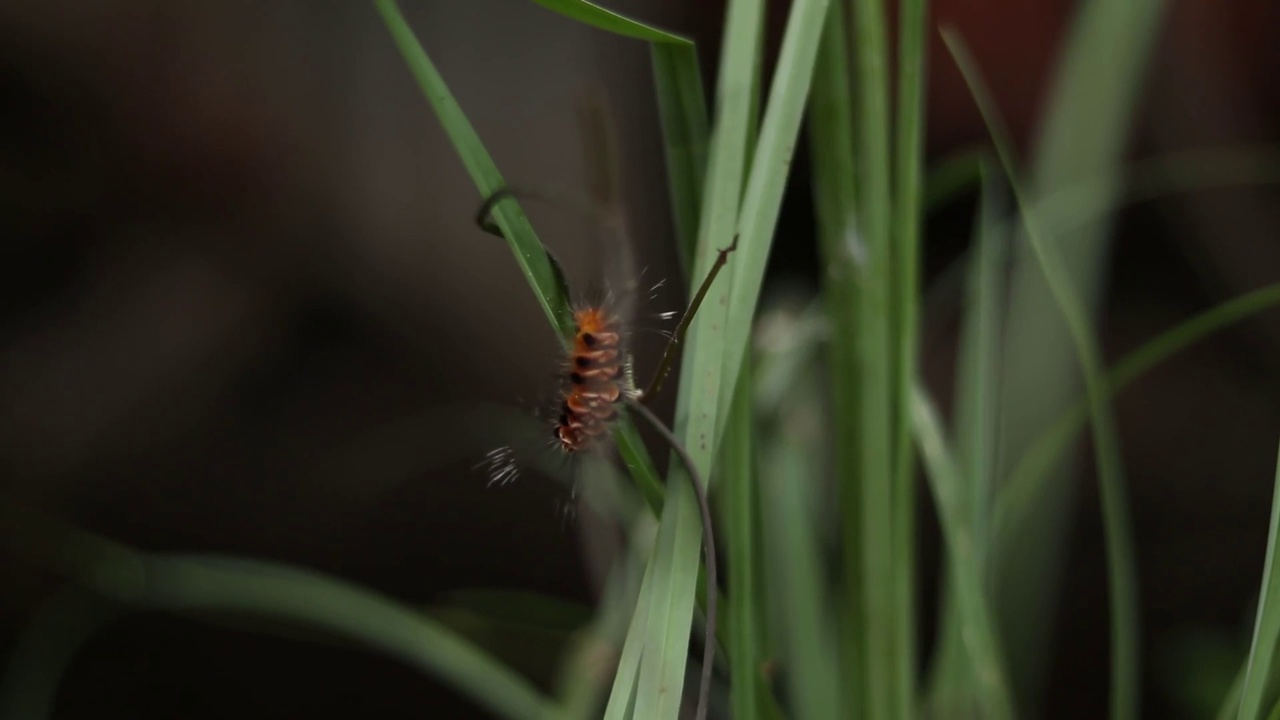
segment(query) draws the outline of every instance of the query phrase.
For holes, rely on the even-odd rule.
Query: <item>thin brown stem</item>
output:
[[[634,398],[626,398],[628,406],[642,416],[659,433],[681,460],[688,473],[700,509],[703,532],[703,544],[707,571],[706,580],[706,624],[701,682],[694,720],[705,720],[707,710],[715,652],[718,589],[717,572],[717,558],[710,510],[705,488],[691,458],[683,446],[662,421],[649,409]],[[724,250],[717,263],[723,264]]]
[[[716,260],[684,313],[679,324],[669,340],[658,368],[648,386],[639,397],[642,402],[649,402],[661,388],[674,363],[677,348],[681,344],[691,322],[715,279],[727,261],[728,255],[737,248],[738,236],[736,233],[729,247],[719,250]]]

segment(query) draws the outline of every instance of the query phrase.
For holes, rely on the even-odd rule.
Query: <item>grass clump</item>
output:
[[[766,12],[764,0],[729,0],[714,92],[708,105],[692,41],[579,0],[537,0],[564,17],[650,46],[677,247],[690,295],[726,247],[737,243],[682,340],[673,428],[684,462],[668,459],[665,479],[628,421],[618,426],[619,453],[646,501],[633,550],[564,663],[561,686],[550,696],[473,644],[420,613],[334,579],[247,560],[147,555],[67,528],[60,531],[80,554],[61,554],[61,570],[125,606],[281,617],[388,653],[441,678],[499,717],[678,720],[701,670],[689,660],[701,612],[720,601],[721,627],[701,637],[714,653],[710,718],[1021,718],[1039,714],[1050,612],[1061,585],[1063,540],[1073,500],[1070,441],[1087,428],[1093,441],[1107,548],[1111,650],[1109,718],[1138,717],[1141,671],[1136,561],[1112,398],[1141,373],[1208,334],[1278,303],[1280,289],[1268,287],[1198,315],[1106,369],[1096,332],[1112,212],[1129,196],[1186,189],[1231,179],[1220,164],[1183,162],[1183,182],[1161,187],[1121,164],[1134,106],[1163,12],[1159,0],[1080,2],[1056,75],[1034,155],[1018,159],[978,68],[956,32],[942,33],[990,130],[994,153],[979,150],[927,174],[923,149],[928,38],[937,31],[924,0],[899,0],[894,23],[883,0],[793,0],[772,77],[762,78]],[[927,203],[967,190],[979,197],[967,264],[955,410],[949,426],[918,377],[922,221]],[[802,125],[811,150],[820,294],[801,312],[761,302],[765,271]],[[393,0],[372,2],[483,200],[504,186],[503,178]],[[1220,716],[1251,720],[1268,716],[1277,702],[1273,656],[1280,639],[1280,598],[1273,569],[1279,506],[1275,506],[1253,643]],[[492,215],[554,331],[564,339],[574,332],[564,282],[514,197],[493,204]],[[945,556],[938,637],[920,661],[916,477],[922,470],[937,511]],[[70,652],[36,653],[51,623],[34,623],[5,689],[6,708],[45,708],[53,683],[20,683],[14,678],[57,677]],[[700,550],[703,523],[689,480],[696,474],[713,489],[726,581],[708,590]],[[618,643],[612,676],[596,678],[590,637]],[[1277,178],[1272,166],[1248,176],[1261,182]]]

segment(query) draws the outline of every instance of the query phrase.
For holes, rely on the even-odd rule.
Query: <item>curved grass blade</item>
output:
[[[436,676],[496,715],[514,720],[546,720],[554,706],[527,681],[480,650],[416,611],[381,595],[324,574],[278,563],[218,556],[162,555],[145,553],[32,513],[26,513],[20,526],[30,535],[19,546],[30,560],[53,569],[110,600],[132,607],[184,614],[213,614],[272,620],[321,631],[362,644]]]
[[[1120,186],[1122,157],[1133,131],[1135,114],[1165,8],[1171,4],[1161,0],[1088,0],[1075,4],[1071,26],[1057,62],[1025,180],[1024,206],[1035,207],[1042,196],[1066,184],[1091,179],[1099,192],[1112,193]],[[1001,399],[1001,478],[1009,471],[1003,459],[1015,457],[1088,387],[1080,369],[1075,332],[1059,313],[1059,297],[1043,274],[1038,252],[1022,231],[1015,240],[1011,260],[1010,295],[1002,365],[1006,390]],[[1065,559],[1071,513],[1075,503],[1077,462],[1070,457],[1054,468],[1055,478],[1036,501],[1036,522],[1011,553],[994,547],[993,567],[998,577],[997,604],[1013,680],[1022,711],[1034,717],[1047,674],[1054,608],[1063,594]],[[1064,218],[1038,215],[1044,241],[1052,246],[1063,276],[1059,282],[1070,288],[1086,318],[1094,318],[1102,305],[1104,272],[1112,240],[1110,220],[1103,218],[1069,232],[1043,230],[1058,227]]]
[[[1278,453],[1267,547],[1263,571],[1262,583],[1253,635],[1241,693],[1237,720],[1256,720],[1263,717],[1264,704],[1267,700],[1276,652],[1280,643],[1280,571],[1276,567],[1277,547],[1280,543],[1280,453]]]
[[[1199,314],[1150,340],[1121,358],[1107,373],[1104,380],[1109,392],[1113,397],[1150,370],[1190,346],[1214,333],[1251,316],[1280,304],[1280,282],[1225,302]],[[1088,421],[1087,401],[1082,398],[1033,443],[1019,460],[997,499],[994,515],[994,531],[1003,538],[996,544],[1013,542],[1012,533],[1027,524],[1027,504],[1041,492],[1039,485],[1049,480],[1048,470],[1068,448],[1076,435]]]
[[[1008,234],[997,226],[997,219],[1004,214],[1004,203],[995,179],[998,171],[985,156],[980,163],[983,189],[976,231],[974,262],[969,273],[959,372],[961,378],[956,400],[959,419],[956,423],[957,450],[962,480],[967,484],[968,496],[966,506],[973,525],[976,553],[985,588],[988,576],[986,555],[990,540],[990,517],[997,458],[997,416],[1000,393],[999,354],[1002,319],[1002,304],[1006,291],[1004,271],[1008,254]]]
[[[1020,183],[1008,133],[973,59],[960,37],[949,30],[943,30],[943,38],[961,71],[988,128],[1023,217],[1027,238],[1062,318],[1067,324],[1076,359],[1084,379],[1089,408],[1102,505],[1107,555],[1111,633],[1111,720],[1127,720],[1136,717],[1139,681],[1138,634],[1139,627],[1136,573],[1123,470],[1099,349],[1084,307],[1071,285],[1071,280],[1055,250],[1047,245],[1040,218],[1025,197]]]
[[[607,9],[599,5],[583,0],[532,0],[537,4],[572,19],[608,32],[631,38],[657,43],[663,43],[692,45],[692,41],[682,36],[662,30]]]
[[[974,561],[984,593],[990,589],[988,558],[992,537],[990,519],[994,497],[993,484],[996,473],[996,440],[1000,374],[998,370],[1002,305],[1005,295],[1004,269],[1008,250],[1008,232],[997,220],[1006,213],[997,181],[998,171],[986,155],[976,155],[982,187],[970,257],[957,372],[956,409],[953,424],[957,441],[955,463],[961,488],[962,512],[970,524]],[[956,578],[950,570],[945,573],[941,626],[928,691],[928,701],[940,718],[961,713],[977,685],[965,647]]]
[[[377,594],[313,572],[274,563],[218,557],[172,556],[154,558],[147,562],[147,580],[140,604],[150,608],[181,612],[187,611],[243,613],[303,623],[355,639],[439,677],[480,705],[506,718],[547,718],[552,706],[531,684],[440,625]]]
[[[921,450],[946,542],[948,577],[953,586],[960,625],[959,633],[970,661],[969,669],[982,717],[988,720],[1012,720],[1015,716],[993,615],[982,584],[983,576],[974,548],[978,543],[971,518],[966,510],[964,481],[954,455],[947,445],[941,422],[926,391],[917,385],[913,393],[911,412],[915,438]]]
[[[1280,150],[1270,146],[1184,150],[1144,159],[1125,169],[1128,180],[1121,193],[1100,194],[1089,179],[1056,190],[1042,197],[1035,205],[1043,215],[1062,219],[1051,231],[1064,232],[1089,224],[1124,205],[1206,188],[1280,182]],[[1050,470],[1088,419],[1087,400],[1080,398],[1066,410],[1015,459],[998,495],[994,524],[996,532],[1007,533],[1011,527],[1026,527],[1030,501],[1046,492],[1042,485],[1050,481]],[[1114,395],[1155,365],[1211,333],[1280,302],[1279,286],[1270,286],[1228,301],[1176,326],[1118,361],[1107,373],[1107,385]],[[1006,237],[1016,231],[1017,216],[997,224],[988,231]],[[976,429],[979,424],[971,419],[959,425],[962,433]],[[975,397],[986,397],[986,393],[970,393],[962,382],[961,390]],[[998,547],[1012,540],[1006,533],[1004,540],[992,543]],[[970,443],[960,442],[961,454]],[[969,417],[969,413],[961,411],[960,417]],[[988,288],[991,279],[980,285]],[[961,397],[960,408],[967,406]],[[957,158],[957,166],[966,162]]]

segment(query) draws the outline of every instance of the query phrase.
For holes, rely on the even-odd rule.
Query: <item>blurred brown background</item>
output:
[[[145,549],[236,553],[296,562],[368,584],[410,603],[426,603],[452,588],[509,587],[590,600],[578,530],[558,513],[564,491],[537,479],[488,490],[475,453],[442,451],[471,442],[452,408],[536,402],[556,364],[556,344],[504,244],[479,232],[471,221],[480,199],[369,3],[5,2],[0,10],[0,485],[8,499],[38,506]],[[1199,636],[1241,651],[1262,564],[1280,404],[1280,313],[1269,313],[1198,346],[1136,384],[1117,406],[1138,533],[1149,717],[1175,717],[1183,639]],[[654,278],[676,275],[646,46],[588,30],[521,0],[403,1],[402,7],[510,183],[584,196],[574,100],[588,85],[606,85],[621,125],[627,197],[637,251]],[[383,658],[148,615],[133,615],[98,634],[72,666],[55,717],[279,717],[333,711],[360,716],[421,717],[424,710],[474,712],[434,682]],[[1235,187],[1142,204],[1120,218],[1105,336],[1112,357],[1207,306],[1280,277],[1280,198],[1273,187]],[[1280,52],[1271,39],[1280,11],[1262,0],[1173,4],[1135,130],[1134,158],[1189,147],[1274,143],[1280,126]],[[1073,2],[934,0],[933,15],[965,34],[1025,148]],[[1049,717],[1093,717],[1106,698],[1106,596],[1101,536],[1091,478],[1085,476],[1050,684]],[[950,60],[936,41],[931,48],[928,147],[932,159],[985,139],[985,130]],[[711,88],[723,3],[619,0],[608,6],[695,37]],[[576,285],[590,284],[596,263],[590,226],[565,208],[530,203],[530,215]],[[814,260],[803,148],[774,252],[775,277],[813,278]],[[7,591],[0,593],[0,638],[11,639],[52,585],[30,566],[6,560]],[[965,201],[931,217],[927,265],[931,278],[963,248],[972,207]],[[927,326],[925,370],[945,398],[953,361],[954,305]],[[653,311],[679,308],[680,294],[667,286]],[[639,354],[652,363],[660,338],[651,334]],[[774,2],[774,51],[786,8]]]

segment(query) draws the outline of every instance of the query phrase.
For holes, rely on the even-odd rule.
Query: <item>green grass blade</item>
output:
[[[701,537],[694,500],[683,495],[692,495],[687,478],[671,473],[668,497],[661,516],[656,545],[649,561],[651,571],[641,586],[641,602],[647,604],[648,610],[642,635],[629,634],[623,651],[637,641],[641,648],[634,703],[634,717],[676,719],[682,699],[694,597],[698,581],[698,550]],[[692,558],[681,552],[685,547],[693,547]],[[615,704],[611,695],[610,706]]]
[[[657,43],[666,43],[692,45],[691,41],[685,37],[662,30],[583,0],[532,0],[537,4],[572,19],[597,28],[626,37]]]
[[[984,155],[976,155],[982,189],[968,269],[967,289],[958,360],[954,426],[957,439],[956,462],[961,490],[962,513],[968,518],[973,544],[974,563],[984,592],[989,590],[988,554],[992,539],[989,520],[993,498],[992,481],[996,471],[996,438],[999,385],[998,362],[1002,308],[1005,290],[1004,270],[1007,252],[1007,231],[998,221],[1005,213],[997,181],[998,171]],[[940,638],[934,660],[928,698],[941,717],[955,713],[975,685],[962,634],[956,580],[949,571],[945,574]]]
[[[1119,180],[1119,171],[1137,103],[1144,93],[1142,83],[1166,3],[1159,0],[1086,0],[1075,5],[1075,16],[1056,67],[1030,166],[1027,199],[1034,206],[1046,193],[1079,180],[1099,178],[1098,191],[1113,192]],[[1002,365],[1005,385],[1001,415],[1001,457],[1015,457],[1079,395],[1082,387],[1072,330],[1057,312],[1058,300],[1043,276],[1037,253],[1020,235],[1013,246],[1009,309]],[[1053,611],[1063,592],[1065,551],[1075,497],[1077,462],[1070,460],[1059,465],[1045,495],[1036,499],[1036,521],[1017,549],[993,559],[999,578],[998,612],[1008,647],[1009,667],[1024,711],[1033,716],[1048,667]],[[1073,231],[1051,235],[1069,286],[1088,317],[1095,317],[1102,304],[1103,273],[1110,246],[1110,220],[1105,218]],[[1058,227],[1063,218],[1041,216],[1042,228]],[[1000,478],[1009,470],[1002,465]]]
[[[620,420],[614,432],[614,436],[620,457],[630,473],[647,505],[656,517],[661,511],[664,500],[665,489],[658,473],[638,431],[630,418],[624,415]]]
[[[798,314],[787,311],[767,312],[761,320],[760,343],[753,344],[754,352],[748,355],[737,390],[737,396],[724,440],[724,496],[726,540],[731,541],[731,553],[742,553],[729,559],[730,597],[743,604],[743,615],[734,614],[735,636],[746,638],[741,642],[730,642],[732,717],[770,720],[783,717],[774,702],[773,691],[761,670],[769,659],[779,659],[780,645],[770,643],[766,627],[776,636],[787,634],[781,629],[786,614],[780,607],[781,586],[767,578],[779,569],[769,567],[771,545],[762,525],[773,508],[761,498],[760,482],[753,464],[761,454],[755,450],[772,432],[754,433],[755,417],[772,418],[796,402],[794,394],[800,378],[815,374],[827,325],[816,302]]]
[[[748,343],[752,322],[785,183],[807,97],[826,8],[826,0],[800,0],[792,5],[742,200],[737,223],[738,248],[727,266],[733,274],[729,291],[709,300],[713,311],[700,316],[693,329],[710,332],[710,344],[702,349],[692,341],[682,371],[681,386],[697,387],[697,414],[690,416],[688,409],[677,408],[677,427],[690,447],[713,454],[718,443]],[[754,88],[749,83],[742,99],[751,107]],[[708,196],[704,216],[715,208]],[[717,382],[728,383],[726,387],[708,391]],[[701,253],[715,252],[702,241]],[[721,408],[708,411],[711,403],[719,402]],[[753,71],[748,80],[754,82],[754,66],[747,66]]]
[[[763,460],[773,462],[780,458],[777,428],[780,414],[792,413],[809,403],[815,408],[821,404],[808,397],[797,401],[797,388],[804,388],[804,378],[825,378],[819,370],[825,360],[824,352],[829,333],[821,301],[813,301],[803,308],[767,308],[762,311],[751,353],[747,356],[742,382],[750,382],[757,444],[752,456],[758,464]],[[789,572],[777,557],[779,549],[768,534],[770,526],[777,528],[774,506],[765,497],[759,477],[752,483],[752,510],[756,518],[756,574],[757,637],[761,655],[753,667],[740,669],[743,674],[750,673],[756,690],[754,711],[760,720],[783,720],[794,708],[789,693],[801,692],[846,707],[860,697],[850,690],[845,671],[839,665],[838,646],[842,637],[828,628],[830,647],[818,652],[828,659],[841,678],[832,697],[824,689],[800,690],[789,659],[792,621],[787,610],[789,589],[770,579],[780,572]],[[809,465],[808,474],[792,477],[791,491],[803,496],[814,493],[813,482],[821,482],[821,473],[828,470],[826,439],[820,431],[809,438],[822,443],[807,461],[821,457],[821,462]],[[814,512],[814,500],[805,499],[816,520],[827,526],[834,514],[829,511]],[[830,603],[840,601],[833,596],[824,612],[833,627]],[[818,531],[825,538],[831,534],[829,526]],[[769,427],[759,427],[766,422],[774,423]],[[825,668],[819,676],[827,677]]]
[[[748,356],[743,366],[742,381],[738,383],[729,412],[721,462],[724,481],[722,517],[726,518],[724,535],[729,573],[728,590],[735,603],[732,610],[724,612],[725,644],[730,662],[730,711],[735,720],[774,720],[777,716],[766,703],[772,693],[759,671],[764,661],[764,641],[761,635],[765,621],[762,609],[764,567],[760,551],[759,515],[760,501],[755,466],[755,438],[752,402],[753,388],[751,364]],[[750,100],[748,104],[744,167],[751,163],[759,135],[759,121],[764,53],[757,51],[752,71]],[[766,35],[765,22],[758,21],[757,47],[763,47]],[[762,2],[756,10],[763,15],[765,9]],[[745,188],[745,172],[741,178]]]
[[[948,577],[953,584],[960,627],[959,631],[969,663],[968,668],[982,718],[989,720],[1013,720],[1013,707],[992,614],[982,582],[982,574],[974,548],[978,542],[966,509],[964,482],[952,452],[947,446],[941,422],[925,390],[916,386],[913,392],[911,411],[915,437],[925,462],[926,473],[936,503],[945,541],[948,563]]]
[[[803,108],[825,4],[814,0],[803,0],[793,6],[759,140],[743,200],[747,218],[739,217],[739,250],[731,257],[727,272],[749,265],[755,254],[758,265],[746,308],[727,302],[724,283],[719,282],[691,327],[681,372],[681,394],[676,413],[676,432],[683,437],[700,470],[710,465],[726,413],[721,411],[731,393],[724,393],[724,380],[735,380],[745,348],[768,245],[781,200],[781,191]],[[653,582],[655,605],[665,602],[665,611],[650,617],[650,638],[641,668],[636,713],[640,717],[675,718],[678,695],[670,690],[681,685],[687,647],[687,613],[682,605],[693,593],[698,547],[697,521],[682,473],[673,473],[668,485],[670,493],[660,531],[678,535],[673,542],[677,562],[668,569],[671,582]],[[740,185],[732,182],[733,193],[715,194],[716,148],[721,132],[718,126],[713,141],[702,220],[704,225],[718,223],[717,205],[735,198]],[[706,235],[699,240],[699,268],[708,268],[716,249]],[[759,33],[735,35],[731,28],[725,43],[758,44]],[[740,101],[750,105],[752,62],[747,62],[748,82]],[[737,297],[744,286],[737,274],[731,276],[731,297]],[[717,109],[717,124],[725,121],[725,95]],[[726,348],[737,357],[725,363]],[[736,326],[732,314],[743,312]],[[660,654],[656,659],[648,654],[656,649]],[[763,214],[768,223],[758,222]]]
[[[1280,283],[1276,283],[1215,306],[1164,332],[1121,358],[1107,373],[1105,383],[1113,397],[1151,369],[1213,333],[1280,304]],[[995,533],[1002,538],[997,543],[1012,543],[1017,532],[1030,522],[1031,503],[1042,491],[1039,485],[1050,480],[1049,470],[1070,446],[1074,438],[1088,420],[1088,403],[1082,399],[1059,417],[1052,427],[1038,438],[1018,461],[997,500],[993,521]]]
[[[742,210],[738,220],[739,246],[729,264],[735,268],[725,327],[724,377],[731,383],[735,382],[743,362],[786,182],[808,96],[828,5],[827,0],[799,0],[792,4],[741,205]],[[724,429],[721,422],[712,434],[717,440]],[[727,405],[730,397],[721,397],[721,405]]]
[[[487,198],[505,185],[496,166],[439,73],[410,28],[394,0],[375,0],[375,4],[415,79],[430,103],[482,197]],[[493,210],[493,217],[510,245],[518,264],[534,291],[542,308],[562,339],[571,335],[574,329],[569,302],[543,246],[538,239],[527,218],[513,198],[499,203]]]
[[[1244,679],[1248,666],[1248,658],[1245,659],[1236,675],[1235,679],[1228,690],[1220,708],[1214,720],[1233,720],[1237,716]]]
[[[1115,392],[1130,384],[1156,365],[1171,357],[1183,349],[1232,324],[1280,303],[1280,283],[1275,283],[1223,303],[1199,314],[1160,335],[1127,354],[1116,363],[1108,374],[1108,384]]]
[[[764,441],[760,483],[763,528],[767,562],[767,582],[777,589],[781,607],[776,615],[784,620],[779,634],[785,639],[781,654],[788,691],[787,698],[793,718],[841,718],[841,674],[838,662],[834,621],[826,592],[824,561],[818,535],[820,472],[818,440],[825,420],[820,413],[820,393],[824,390],[816,372],[800,374],[798,383],[792,387],[778,417],[770,418],[773,427],[762,435]]]
[[[892,259],[894,268],[895,372],[897,426],[894,431],[892,540],[895,604],[898,616],[895,626],[896,717],[915,716],[916,674],[916,555],[915,551],[916,469],[910,411],[917,372],[920,277],[920,239],[922,219],[924,91],[926,59],[925,24],[926,0],[899,0],[898,72],[895,129]]]
[[[184,614],[209,614],[274,621],[319,631],[369,647],[432,674],[498,716],[515,719],[541,720],[550,716],[554,706],[526,680],[452,632],[418,612],[381,595],[330,576],[284,564],[217,556],[162,555],[145,553],[28,512],[23,527],[34,533],[22,546],[32,560],[52,568],[106,598],[131,607]]]
[[[755,63],[752,71],[751,92],[748,114],[747,140],[746,144],[747,150],[744,160],[746,168],[751,166],[759,139],[761,107],[763,91],[763,74],[765,58],[765,53],[761,52],[756,54]],[[761,48],[765,47],[767,32],[766,22],[760,21],[758,25],[759,37],[756,44]],[[766,5],[762,3],[759,10],[763,15],[766,11]],[[745,193],[746,178],[744,174],[742,189]]]
[[[1051,230],[1055,234],[1088,225],[1124,204],[1159,198],[1175,192],[1187,192],[1214,187],[1280,182],[1280,153],[1272,146],[1193,149],[1149,158],[1134,163],[1126,172],[1129,179],[1122,193],[1099,194],[1092,180],[1084,180],[1058,189],[1042,198],[1036,205],[1042,215],[1061,219]],[[995,531],[1004,538],[993,543],[997,547],[1013,542],[1014,533],[1032,526],[1037,498],[1044,497],[1055,476],[1051,471],[1088,418],[1087,400],[1079,398],[1007,464],[1011,467],[999,496],[995,516]],[[1107,384],[1114,395],[1157,363],[1213,332],[1276,303],[1275,288],[1268,287],[1226,302],[1171,329],[1119,361],[1107,374]],[[1005,234],[1015,232],[1016,217],[1005,222],[998,230]]]
[[[1000,189],[995,181],[998,171],[984,160],[981,172],[983,189],[974,245],[975,251],[968,281],[968,293],[961,343],[956,428],[962,480],[967,484],[968,496],[966,506],[972,522],[979,568],[986,584],[986,555],[990,541],[989,518],[994,497],[992,483],[996,473],[996,444],[998,400],[1000,395],[998,360],[1001,336],[1002,310],[1006,287],[1004,272],[1008,249],[1008,236],[997,222],[1005,211]]]
[[[1267,548],[1254,631],[1240,701],[1238,720],[1254,720],[1263,717],[1264,702],[1268,701],[1269,683],[1271,677],[1277,648],[1280,643],[1280,573],[1275,566],[1277,545],[1280,545],[1280,457],[1278,457],[1275,479]]]
[[[883,0],[854,0],[852,17],[857,100],[858,228],[866,253],[858,323],[862,361],[858,490],[861,494],[862,537],[844,547],[846,556],[862,552],[861,576],[854,575],[852,564],[845,571],[845,580],[864,595],[867,711],[868,720],[888,720],[909,715],[910,679],[901,675],[903,647],[899,646],[904,615],[898,608],[896,562],[894,451],[899,423],[895,413],[897,377],[894,297],[895,263],[891,241],[890,102],[888,72],[888,47]]]
[[[623,645],[622,653],[619,659],[603,720],[625,720],[630,717],[635,700],[636,685],[642,656],[646,649],[645,642],[651,603],[654,595],[644,590],[652,583],[657,564],[651,560],[646,565],[639,595]],[[663,551],[661,547],[655,546],[650,558]]]
[[[150,561],[143,603],[150,608],[179,611],[244,613],[306,624],[363,642],[433,674],[493,713],[510,718],[548,718],[553,707],[526,681],[441,626],[374,593],[313,572],[259,561],[211,557],[169,556]]]
[[[809,124],[815,209],[822,272],[820,280],[825,311],[831,330],[828,351],[832,435],[837,438],[857,438],[859,430],[859,331],[858,314],[861,273],[856,224],[856,169],[854,163],[854,114],[846,35],[845,3],[839,0],[830,5],[816,65],[809,114]],[[845,709],[851,713],[865,701],[864,679],[867,660],[863,655],[864,619],[863,596],[850,583],[841,602],[841,665],[847,681],[843,691]],[[860,494],[857,489],[860,457],[856,442],[834,442],[833,472],[838,486],[845,548],[856,548],[863,537]],[[851,578],[862,577],[862,553],[847,552],[845,574]]]
[[[734,611],[726,618],[729,638],[727,645],[731,660],[730,703],[731,716],[736,720],[759,720],[757,698],[764,689],[758,670],[762,662],[762,644],[758,635],[763,619],[758,603],[760,602],[757,553],[759,520],[756,505],[751,399],[750,362],[744,368],[743,381],[739,383],[731,409],[724,441],[722,503],[723,530],[721,534],[722,542],[726,549],[727,587],[729,597],[734,600]]]
[[[650,594],[650,614],[636,693],[635,715],[641,718],[675,720],[679,712],[687,660],[690,623],[699,576],[701,535],[697,508],[683,466],[674,465],[668,476],[668,494],[659,529],[659,549],[650,560],[655,564],[653,576],[641,591]],[[710,147],[692,280],[697,284],[710,268],[720,248],[730,245],[741,192],[754,70],[761,35],[759,25],[763,16],[759,0],[737,0],[729,5],[717,93],[716,118]],[[723,387],[722,368],[725,304],[736,262],[735,252],[707,296],[687,332],[674,427],[703,478],[713,480],[712,463],[717,448],[709,439],[714,435]]]
[[[1130,133],[1130,119],[1140,96],[1133,90],[1141,85],[1165,8],[1163,0],[1141,0],[1120,4],[1094,0],[1082,4],[1073,23],[1049,103],[1045,126],[1040,135],[1035,174],[1031,183],[1037,195],[1067,182],[1095,173],[1104,165],[1118,166]],[[1078,124],[1085,117],[1089,121],[1085,133]]]
[[[1023,217],[1028,241],[1070,334],[1072,347],[1084,379],[1089,408],[1102,505],[1107,554],[1111,632],[1111,716],[1113,720],[1127,720],[1136,717],[1139,685],[1137,581],[1128,508],[1118,441],[1110,408],[1100,352],[1084,306],[1071,285],[1071,278],[1054,249],[1047,246],[1040,219],[1026,200],[1019,181],[1011,143],[1003,122],[967,48],[956,34],[944,30],[944,39],[959,67],[989,129]]]
[[[833,2],[830,6],[816,65],[808,115],[816,218],[822,266],[821,284],[827,316],[831,326],[831,381],[834,406],[833,431],[839,437],[851,437],[857,426],[856,392],[857,358],[854,344],[857,329],[854,311],[858,304],[860,268],[855,240],[855,179],[852,102],[845,35],[844,2]],[[836,449],[836,471],[838,477],[852,477],[856,472],[856,447],[841,443]]]

